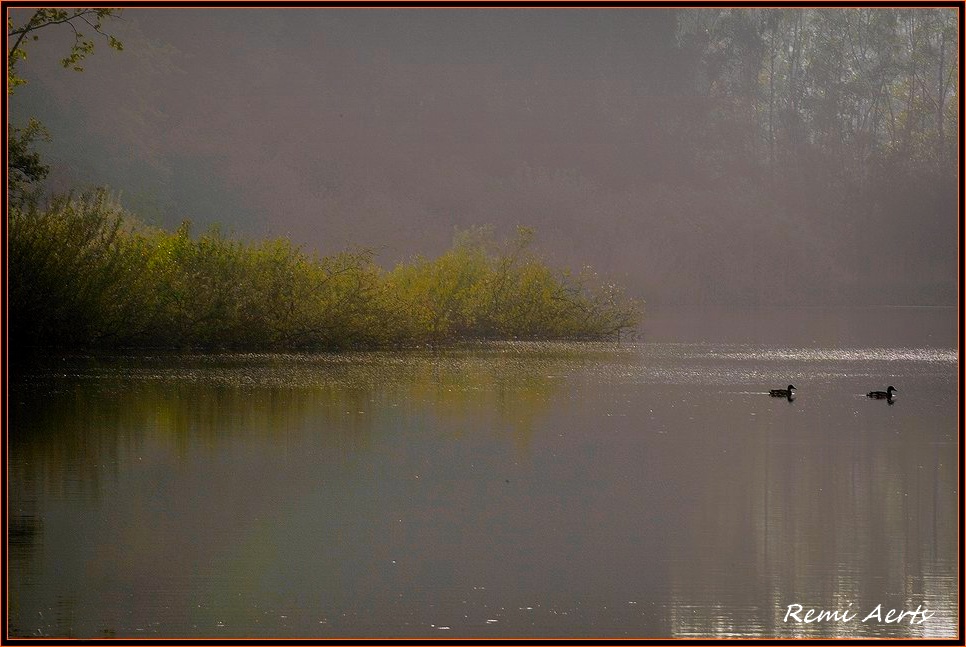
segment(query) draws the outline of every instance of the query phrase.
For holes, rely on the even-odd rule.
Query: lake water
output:
[[[133,637],[428,637],[955,636],[958,630],[958,341],[955,309],[739,310],[694,308],[650,312],[641,341],[620,344],[500,343],[440,351],[297,355],[187,354],[48,356],[14,380],[9,392],[9,633],[20,636]],[[792,605],[852,614],[846,621],[797,622],[785,614]],[[893,405],[863,395],[891,384],[900,390]],[[765,393],[790,382],[799,388],[793,403]],[[932,613],[890,622],[889,609],[914,611],[919,607]]]

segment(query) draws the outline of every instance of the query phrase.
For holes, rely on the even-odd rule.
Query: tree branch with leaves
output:
[[[93,52],[95,43],[93,37],[88,37],[83,30],[91,30],[104,38],[110,48],[119,51],[123,51],[123,44],[114,36],[105,32],[103,27],[106,21],[120,17],[120,9],[102,8],[80,8],[72,9],[42,8],[36,10],[26,22],[18,26],[14,24],[12,17],[8,17],[7,26],[8,42],[14,42],[8,52],[7,73],[7,91],[12,94],[16,87],[25,84],[26,80],[17,73],[17,64],[27,58],[26,43],[39,40],[38,31],[56,25],[66,25],[72,29],[74,38],[69,54],[60,61],[65,68],[83,72],[82,61]]]
[[[95,39],[84,34],[91,31],[104,38],[110,48],[121,52],[124,45],[114,36],[104,31],[104,25],[106,21],[120,18],[120,9],[100,8],[80,8],[72,9],[42,8],[36,10],[24,24],[15,25],[13,17],[8,15],[7,26],[7,42],[12,44],[8,51],[7,66],[7,94],[13,94],[16,87],[23,85],[27,82],[18,72],[17,65],[27,58],[26,44],[39,40],[38,31],[58,25],[66,25],[73,31],[74,39],[69,52],[60,62],[64,67],[78,72],[83,71],[82,61],[94,51]],[[11,126],[8,131],[8,194],[15,202],[23,202],[36,197],[40,189],[38,183],[48,175],[49,168],[33,148],[36,141],[49,141],[49,135],[41,122],[32,116],[25,127]]]

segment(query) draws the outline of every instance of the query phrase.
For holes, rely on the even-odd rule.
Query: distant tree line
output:
[[[667,106],[651,106],[653,140],[664,154],[664,169],[643,181],[654,202],[651,233],[674,244],[652,246],[651,271],[694,277],[699,292],[691,300],[739,302],[802,301],[853,300],[874,291],[871,300],[909,300],[914,293],[925,303],[956,302],[957,155],[959,143],[959,24],[955,8],[805,8],[704,8],[673,10],[673,37],[663,47],[677,74],[666,81]],[[664,257],[662,250],[689,248],[689,253]],[[889,275],[888,289],[867,280]]]
[[[941,173],[955,170],[958,120],[958,27],[956,10],[857,8],[851,9],[706,9],[682,11],[678,23],[680,47],[700,61],[693,81],[703,86],[703,93],[720,101],[710,103],[721,123],[747,141],[750,157],[770,170],[806,170],[813,165],[826,172],[828,184],[847,182],[851,188],[864,188],[884,174],[900,170],[906,174]]]

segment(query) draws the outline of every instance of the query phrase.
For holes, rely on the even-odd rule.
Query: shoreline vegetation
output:
[[[312,255],[285,238],[250,243],[224,235],[216,225],[195,237],[186,221],[174,233],[147,226],[122,209],[103,188],[54,197],[42,206],[36,200],[12,201],[8,217],[9,337],[12,351],[43,347],[63,349],[162,348],[201,350],[331,351],[445,345],[478,340],[607,340],[635,327],[641,318],[641,304],[587,271],[577,275],[551,268],[531,250],[533,231],[520,227],[514,240],[497,244],[490,230],[481,227],[458,232],[450,249],[435,259],[416,257],[388,271],[378,267],[370,250],[349,251],[330,256]]]

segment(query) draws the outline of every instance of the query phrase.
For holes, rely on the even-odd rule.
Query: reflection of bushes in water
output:
[[[101,191],[56,198],[46,207],[12,205],[9,217],[11,340],[20,345],[82,347],[152,347],[338,349],[449,342],[462,338],[603,338],[636,324],[637,308],[612,285],[592,286],[590,276],[574,277],[553,271],[528,250],[532,235],[522,228],[516,241],[501,248],[482,230],[462,233],[451,250],[435,260],[417,259],[386,273],[375,265],[370,251],[349,252],[325,258],[307,254],[285,239],[250,244],[226,237],[216,228],[194,239],[186,223],[173,233],[149,229],[134,222]]]
[[[11,393],[11,448],[19,470],[54,483],[78,482],[95,493],[102,479],[146,443],[166,444],[181,457],[240,442],[300,443],[345,456],[371,448],[376,435],[428,417],[441,423],[430,428],[447,434],[510,433],[518,447],[527,446],[537,420],[547,412],[561,380],[554,377],[566,372],[574,360],[566,354],[530,358],[525,351],[505,358],[458,350],[450,353],[355,353],[348,355],[209,355],[127,356],[113,363],[107,358],[69,362],[52,362],[51,373],[67,371],[79,377],[24,379]]]
[[[16,619],[21,618],[20,591],[24,586],[29,586],[34,577],[33,558],[42,550],[42,538],[44,531],[43,518],[35,513],[34,506],[29,506],[30,514],[23,512],[24,505],[11,506],[7,530],[7,544],[9,549],[10,599],[9,605],[10,635],[22,635]]]
[[[419,374],[405,388],[409,400],[417,406],[427,404],[448,430],[458,435],[480,433],[511,434],[516,445],[522,449],[528,447],[537,420],[548,411],[553,396],[559,388],[561,380],[553,378],[547,361],[470,358],[457,357],[440,357],[428,363],[419,365]],[[557,373],[563,369],[557,364]]]
[[[9,448],[8,468],[13,481],[36,481],[60,494],[68,487],[81,490],[84,495],[92,495],[100,490],[103,475],[116,465],[124,446],[129,444],[118,411],[112,403],[111,396],[92,385],[46,381],[28,385],[13,384],[10,391]]]
[[[166,379],[128,379],[84,381],[75,383],[70,393],[40,393],[17,407],[11,421],[16,444],[38,442],[60,446],[66,454],[99,454],[100,447],[87,448],[99,433],[111,438],[124,437],[135,444],[147,429],[171,441],[182,455],[196,448],[214,447],[220,440],[270,437],[282,439],[285,435],[319,423],[320,432],[329,428],[346,429],[346,425],[323,427],[347,411],[355,411],[366,395],[354,389],[332,388],[312,389],[245,386]],[[355,427],[349,424],[347,431],[350,435]]]

